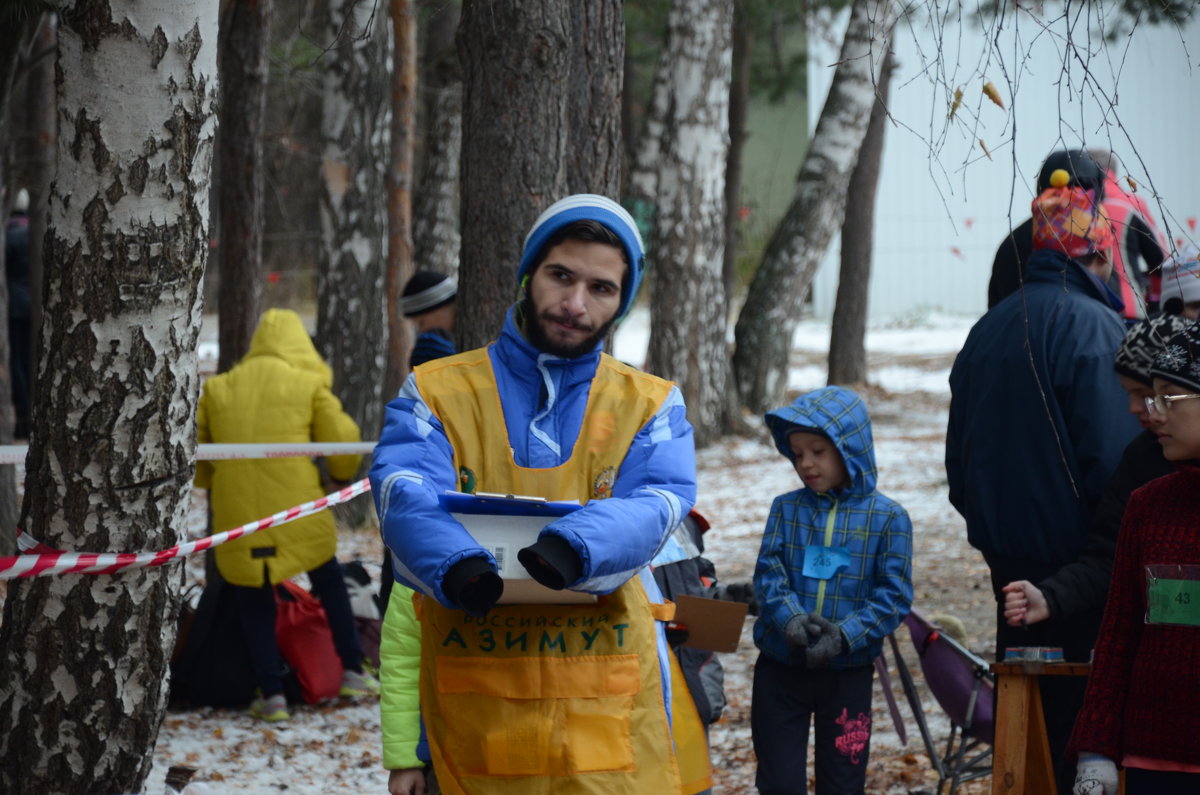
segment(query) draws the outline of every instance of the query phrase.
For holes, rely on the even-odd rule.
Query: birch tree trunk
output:
[[[387,340],[385,260],[387,168],[389,156],[390,98],[390,29],[387,6],[348,0],[331,0],[326,27],[333,45],[324,55],[326,74],[324,89],[323,136],[324,145],[322,214],[324,242],[318,285],[317,345],[334,372],[334,391],[360,427],[364,439],[377,439],[381,424]]]
[[[460,15],[457,3],[449,2],[438,7],[427,21],[425,30],[421,93],[425,96],[423,131],[424,145],[420,161],[418,184],[413,200],[413,248],[416,267],[456,275],[458,271],[461,244],[459,196],[462,150],[463,85],[454,38]]]
[[[898,10],[895,0],[854,0],[848,27],[830,90],[799,175],[795,196],[767,246],[762,263],[752,281],[735,328],[734,376],[742,405],[758,414],[784,402],[791,337],[799,320],[801,302],[844,211],[848,181],[864,137],[875,97],[875,88],[890,41]]]
[[[25,505],[21,525],[36,538],[63,550],[136,552],[161,549],[181,541],[193,471],[198,386],[196,348],[201,318],[201,282],[207,252],[208,184],[215,118],[217,2],[158,5],[153,16],[134,0],[81,0],[61,8],[57,84],[60,168],[50,197],[46,290]],[[53,576],[9,583],[0,638],[0,793],[125,793],[142,791],[166,704],[168,662],[179,604],[180,566],[176,564],[113,574]]]
[[[878,90],[861,150],[848,185],[846,210],[841,232],[841,257],[838,288],[832,322],[828,363],[828,384],[848,385],[867,382],[868,373],[865,343],[873,252],[873,230],[876,200],[887,121],[887,106],[891,77],[894,70],[894,56],[889,52],[879,79]]]
[[[221,18],[218,50],[221,85],[220,126],[217,138],[219,165],[218,207],[220,215],[218,311],[219,339],[218,372],[226,371],[247,353],[259,319],[262,291],[262,241],[264,221],[263,184],[263,137],[266,100],[267,54],[273,0],[229,0]]]
[[[726,155],[728,151],[728,108],[731,71],[731,42],[732,0],[676,0],[671,11],[667,55],[671,66],[668,108],[659,158],[656,224],[650,255],[656,275],[652,297],[650,342],[646,370],[677,382],[685,399],[698,446],[709,444],[725,430],[729,418],[727,386],[729,363],[726,339],[727,316],[723,272]]]
[[[631,211],[635,218],[652,222],[658,187],[658,168],[670,98],[672,66],[668,50],[665,46],[655,68],[652,94],[642,131],[637,141],[634,161],[627,180],[627,195],[633,207]],[[653,273],[648,273],[647,277],[653,278]]]
[[[413,273],[412,201],[414,129],[416,121],[417,59],[417,20],[413,0],[391,0],[389,16],[393,32],[393,65],[391,87],[390,155],[388,164],[387,221],[388,241],[386,273],[387,297],[386,312],[387,334],[387,357],[381,402],[385,403],[398,393],[408,371],[408,359],[413,344],[409,324],[403,316],[400,306],[401,295],[404,285]]]
[[[461,351],[481,346],[496,337],[505,313],[516,297],[515,277],[525,234],[543,209],[567,193],[567,158],[569,154],[568,90],[572,60],[572,17],[568,0],[464,0],[457,44],[464,72],[462,242],[458,301],[472,311],[458,314],[456,333]]]

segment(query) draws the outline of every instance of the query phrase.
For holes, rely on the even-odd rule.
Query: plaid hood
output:
[[[794,458],[788,442],[789,434],[799,428],[817,429],[827,436],[841,454],[852,483],[846,490],[834,490],[839,494],[867,495],[876,489],[877,476],[870,419],[865,405],[856,393],[842,387],[832,386],[815,390],[801,395],[786,406],[770,411],[763,417],[780,453],[791,462]]]

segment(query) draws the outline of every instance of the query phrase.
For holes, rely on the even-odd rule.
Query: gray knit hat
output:
[[[1155,318],[1140,320],[1131,326],[1118,348],[1114,364],[1116,372],[1148,386],[1153,385],[1150,372],[1156,356],[1162,351],[1169,340],[1187,328],[1188,322],[1185,318],[1175,315],[1162,315]]]
[[[1192,321],[1185,330],[1171,338],[1157,357],[1151,370],[1152,377],[1161,378],[1184,388],[1200,393],[1200,325]]]

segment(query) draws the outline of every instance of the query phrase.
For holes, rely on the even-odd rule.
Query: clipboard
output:
[[[595,594],[547,588],[534,580],[519,562],[517,556],[519,550],[534,543],[547,524],[582,507],[578,502],[548,500],[541,497],[511,494],[446,492],[439,496],[439,503],[450,515],[462,524],[480,546],[488,550],[496,558],[497,570],[505,585],[498,604],[585,604],[597,602]]]
[[[678,594],[672,599],[676,604],[676,612],[672,623],[684,626],[688,629],[688,637],[682,646],[717,652],[733,652],[737,650],[749,605],[745,603],[720,600],[683,594]]]

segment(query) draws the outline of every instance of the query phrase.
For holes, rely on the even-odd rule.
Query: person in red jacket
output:
[[[1177,472],[1150,482],[1131,496],[1120,533],[1107,603],[1083,707],[1078,713],[1067,755],[1079,757],[1073,795],[1115,795],[1118,790],[1118,764],[1126,769],[1125,794],[1130,795],[1165,795],[1200,792],[1200,736],[1194,723],[1200,708],[1200,679],[1195,670],[1200,657],[1200,325],[1194,324],[1168,341],[1151,370],[1156,396],[1147,399],[1152,424],[1166,458],[1177,463]]]

